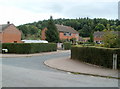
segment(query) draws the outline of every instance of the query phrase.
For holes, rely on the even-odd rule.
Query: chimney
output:
[[[8,24],[10,24],[9,20],[7,23]]]

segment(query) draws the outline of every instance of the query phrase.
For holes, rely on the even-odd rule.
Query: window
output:
[[[98,41],[95,42],[98,43]]]
[[[80,35],[76,34],[77,37]]]
[[[66,36],[66,33],[64,33],[64,36]]]
[[[68,32],[66,32],[65,31],[64,36],[71,36],[72,34]]]
[[[14,41],[14,43],[17,43],[17,41]]]
[[[73,34],[69,33],[69,37],[70,36]]]

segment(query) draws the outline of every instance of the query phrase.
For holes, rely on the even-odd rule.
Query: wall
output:
[[[41,39],[44,40],[46,39],[45,32],[47,29],[48,28],[44,28],[41,32]]]
[[[2,43],[14,43],[15,40],[17,43],[22,43],[21,38],[21,32],[13,25],[11,25],[5,29],[2,33],[3,33],[2,36]]]
[[[79,33],[77,37],[76,34],[72,33],[72,36],[65,36],[63,32],[59,32],[59,36],[60,40],[69,39],[76,38],[77,42],[79,39]],[[48,28],[46,28],[42,30],[41,35],[41,39],[44,40],[46,39],[45,32],[47,29]]]
[[[0,44],[2,41],[2,32],[0,32]]]
[[[65,36],[63,32],[59,32],[59,35],[61,40],[65,39],[69,39],[76,38],[77,42],[79,40],[79,36],[75,36],[77,35],[73,33],[72,34],[71,36]],[[79,34],[78,33],[78,35],[79,35]]]
[[[94,37],[94,42],[98,41],[99,42],[103,40],[102,38],[98,37]]]

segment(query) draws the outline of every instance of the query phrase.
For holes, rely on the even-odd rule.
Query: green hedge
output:
[[[54,43],[3,43],[2,46],[3,49],[8,49],[8,53],[24,54],[37,53],[41,52],[45,52],[56,51],[57,49],[57,45]]]
[[[100,48],[92,47],[77,47],[75,46],[71,48],[71,59],[75,59],[85,62],[97,65],[102,66],[109,68],[112,68],[113,62],[112,63],[113,59],[113,55],[115,52],[118,56],[117,60],[118,60],[117,64],[119,65],[116,67],[120,68],[120,49],[118,48],[106,48],[98,47]]]
[[[70,50],[71,48],[71,43],[69,42],[64,42],[63,44],[64,50]]]

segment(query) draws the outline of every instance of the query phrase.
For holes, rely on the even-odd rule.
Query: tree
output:
[[[76,43],[76,38],[72,38],[72,39],[69,40],[74,44]]]
[[[109,48],[113,48],[117,47],[118,43],[118,35],[114,33],[111,31],[106,31],[104,35],[103,34],[103,38],[104,46]]]
[[[117,31],[120,31],[120,26],[119,24],[116,28]]]
[[[30,33],[32,35],[37,34],[39,29],[36,27],[32,25],[27,26],[29,27]]]
[[[90,33],[91,29],[90,31],[91,27],[86,24],[85,24],[82,29],[79,30],[78,32],[79,32],[81,36],[85,37],[89,37],[91,32]]]
[[[92,32],[91,31],[90,38],[90,42],[93,43],[94,41],[94,37]]]
[[[118,37],[117,42],[117,47],[120,48],[120,37]]]
[[[107,26],[107,30],[110,30],[110,24],[107,24],[106,28]]]
[[[82,37],[90,37],[90,33],[94,31],[112,30],[113,31],[120,31],[120,20],[116,19],[118,20],[109,20],[100,18],[96,18],[92,19],[88,18],[69,19],[59,18],[61,19],[57,19],[53,20],[55,24],[62,24],[64,25],[73,27],[75,30],[79,32]],[[42,20],[44,21],[40,21],[26,24],[18,26],[18,27],[23,33],[25,37],[25,38],[29,36],[27,35],[36,35],[37,32],[38,34],[37,30],[33,30],[37,28],[34,27],[37,27],[39,29],[44,29],[46,26],[47,28],[48,20]]]
[[[101,31],[105,29],[105,26],[103,24],[99,24],[95,27],[95,31]]]
[[[48,22],[47,27],[48,30],[46,32],[46,40],[49,42],[57,42],[55,43],[59,42],[59,34],[57,28],[54,23],[53,18],[52,20],[52,16],[51,16]]]

